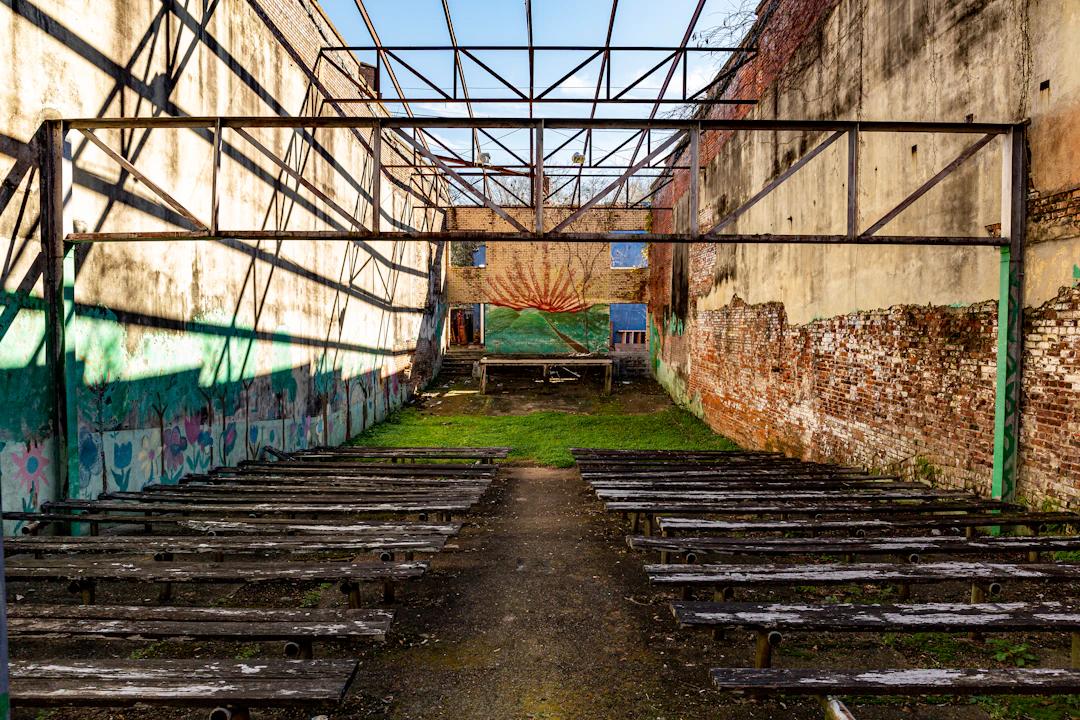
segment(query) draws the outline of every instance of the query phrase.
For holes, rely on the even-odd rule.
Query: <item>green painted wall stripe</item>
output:
[[[999,296],[997,320],[997,339],[993,466],[992,497],[1001,499],[1005,478],[1005,443],[1007,364],[1009,309],[1009,293],[1011,257],[1009,247],[1005,246],[1000,249],[999,282]]]

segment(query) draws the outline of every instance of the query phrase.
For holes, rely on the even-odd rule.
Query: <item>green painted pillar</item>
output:
[[[1008,244],[1002,247],[999,271],[998,333],[996,354],[997,366],[995,398],[994,446],[992,496],[1010,502],[1016,499],[1022,391],[1023,329],[1023,268],[1026,227],[1027,182],[1027,154],[1024,125],[1017,125],[1003,137],[1002,160],[1002,181],[1001,236],[1008,239]]]
[[[1017,350],[1020,346],[1022,311],[1019,302],[1020,279],[1017,264],[1013,262],[1010,247],[1002,247],[999,274],[998,330],[996,355],[997,365],[995,396],[994,449],[992,496],[1011,502],[1015,497],[1019,422],[1020,378],[1020,359]]]

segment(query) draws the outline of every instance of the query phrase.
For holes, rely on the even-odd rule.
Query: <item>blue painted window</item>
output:
[[[648,267],[648,261],[645,242],[611,242],[611,268],[643,268]]]
[[[618,344],[625,340],[628,344],[632,339],[642,340],[644,331],[646,330],[646,304],[610,304],[610,318],[612,334],[611,344]],[[627,331],[638,331],[637,335],[632,335]]]

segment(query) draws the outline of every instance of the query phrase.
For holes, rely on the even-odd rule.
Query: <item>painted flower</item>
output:
[[[184,432],[187,443],[192,445],[196,444],[202,430],[200,418],[197,416],[192,416],[184,419]]]
[[[164,448],[166,467],[171,470],[175,470],[182,467],[184,459],[184,452],[187,448],[188,444],[186,439],[181,433],[179,428],[174,426],[166,429],[164,433]]]
[[[199,433],[197,438],[197,442],[199,446],[205,449],[210,447],[213,443],[213,439],[211,433],[208,431],[204,430]]]
[[[99,462],[99,455],[97,443],[92,433],[84,430],[79,433],[78,454],[80,464],[86,471],[92,471]]]
[[[235,446],[238,434],[235,422],[231,422],[226,427],[223,440],[223,456],[222,461],[225,462],[229,455],[233,450]]]
[[[29,447],[25,452],[14,451],[11,456],[11,460],[16,469],[15,476],[23,490],[29,495],[36,495],[42,487],[46,484],[48,479],[44,472],[51,462],[43,456],[43,446],[38,444]]]
[[[151,441],[149,437],[145,436],[141,440],[139,449],[135,459],[135,468],[137,475],[145,481],[153,476],[157,454],[157,449]]]
[[[114,453],[113,464],[114,468],[121,470],[128,468],[131,463],[133,455],[133,444],[129,441],[122,443],[118,443],[114,445]]]
[[[258,427],[254,425],[249,428],[249,443],[253,445],[257,443],[258,439],[259,431]]]

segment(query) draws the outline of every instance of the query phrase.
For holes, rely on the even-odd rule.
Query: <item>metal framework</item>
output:
[[[323,90],[323,102],[338,111],[336,116],[280,117],[97,118],[47,122],[40,137],[41,228],[48,312],[47,355],[55,379],[64,375],[64,319],[71,301],[64,264],[73,262],[72,246],[88,243],[157,240],[366,240],[370,239],[595,242],[627,239],[623,233],[573,231],[573,224],[595,208],[657,208],[652,201],[681,173],[686,173],[689,219],[685,232],[635,234],[635,241],[678,243],[782,243],[998,247],[1001,255],[998,355],[993,494],[1010,500],[1014,494],[1020,399],[1021,320],[1026,178],[1023,126],[1010,124],[657,118],[665,103],[749,104],[753,101],[721,97],[716,91],[755,54],[755,48],[692,48],[689,44],[706,0],[698,1],[679,45],[655,47],[613,45],[612,38],[619,0],[613,0],[603,46],[536,45],[533,40],[532,4],[525,0],[526,46],[463,45],[457,40],[448,2],[442,2],[450,44],[402,47],[382,44],[362,0],[354,0],[374,45],[324,47],[318,57],[349,77],[341,62],[342,54],[375,53],[374,88],[354,80],[357,97],[333,97]],[[63,233],[63,138],[76,130],[149,190],[188,227],[174,231]],[[327,207],[341,228],[322,231],[221,227],[219,216],[222,148],[225,135],[233,134]],[[819,144],[708,228],[699,227],[702,133],[800,132],[821,135]],[[1000,235],[892,235],[884,231],[894,219],[999,136],[1003,137]],[[843,141],[847,152],[845,232],[833,234],[727,233],[735,222],[829,148]],[[867,224],[861,221],[858,199],[866,179],[860,172],[859,149],[862,135],[874,133],[968,134],[975,138],[958,156],[887,212]],[[136,128],[212,132],[213,174],[210,185],[210,218],[201,218],[105,142],[95,131]],[[263,127],[308,132],[347,128],[373,157],[370,228],[344,201],[315,185],[259,140],[252,131]],[[387,230],[381,223],[382,183],[392,182],[431,209],[447,209],[424,190],[423,178],[448,183],[472,206],[489,208],[513,229],[505,232]],[[687,67],[691,53],[731,52],[726,69],[702,89],[689,88]],[[612,62],[620,52],[655,52],[660,61],[622,88],[612,88]],[[452,63],[452,88],[439,88],[405,57],[410,52],[445,52]],[[486,53],[522,53],[528,56],[528,88],[518,88],[481,56]],[[536,86],[537,56],[552,52],[585,54],[556,81]],[[595,90],[590,99],[552,97],[556,90],[576,72],[599,65]],[[467,85],[465,67],[481,70],[505,88],[506,97],[474,97]],[[410,105],[417,102],[463,103],[468,118],[418,118]],[[571,102],[591,105],[587,118],[537,118],[536,105]],[[54,382],[58,446],[66,449],[70,411],[62,382]],[[650,115],[640,119],[597,118],[601,106],[650,103]],[[519,103],[528,117],[477,117],[473,104]],[[470,152],[464,156],[437,136],[436,129],[470,130]],[[397,75],[401,69],[422,80],[434,96],[406,96]],[[406,115],[345,116],[342,106],[400,107]],[[654,98],[628,97],[648,78],[663,70],[665,79]],[[526,132],[529,146],[526,153],[509,147],[493,130]],[[606,131],[621,131],[624,139],[613,149],[596,153],[595,137]],[[588,198],[581,197],[583,173],[611,180]],[[484,159],[482,144],[498,147],[510,160],[497,166]],[[581,161],[568,166],[553,159],[579,141]],[[630,181],[644,177],[653,182],[648,192],[631,198]],[[678,98],[666,97],[680,67],[683,74]],[[554,206],[567,213],[548,228],[544,218]],[[507,186],[507,177],[528,180],[528,193]],[[380,88],[384,74],[397,96],[383,97]],[[572,184],[569,203],[550,203]],[[633,144],[628,160],[619,155]]]

